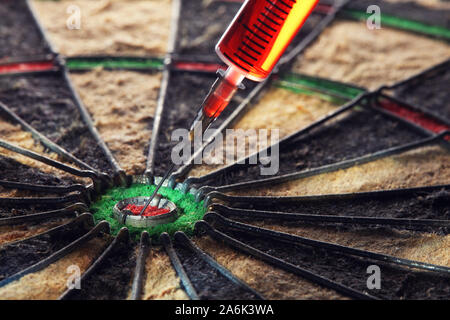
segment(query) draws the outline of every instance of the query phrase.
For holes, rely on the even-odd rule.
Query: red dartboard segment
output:
[[[148,206],[144,213],[141,215],[148,217],[152,216],[156,216],[168,213],[170,210],[166,208],[158,208],[155,206]],[[144,206],[129,204],[122,210],[127,210],[132,212],[134,216],[135,215],[139,215],[142,210]]]
[[[220,64],[214,63],[192,62],[180,61],[178,61],[174,63],[174,68],[178,70],[187,71],[192,71],[207,72],[214,73],[219,69],[225,70],[226,68],[225,66]]]
[[[0,73],[15,73],[20,72],[39,71],[43,71],[50,70],[54,68],[54,66],[53,62],[49,61],[50,62],[40,62],[18,63],[14,63],[10,64],[0,65]]]
[[[419,111],[416,111],[401,105],[389,100],[381,100],[379,104],[382,108],[422,127],[434,133],[440,133],[447,130],[450,130],[450,126],[439,122],[436,120]],[[446,139],[448,140],[448,136]]]
[[[316,7],[315,6],[314,12],[320,13],[327,14],[331,13],[334,8],[333,7],[333,6],[328,5],[319,3]]]
[[[216,0],[217,2],[221,1],[219,2],[231,2],[238,3],[242,3],[245,1],[243,0]]]

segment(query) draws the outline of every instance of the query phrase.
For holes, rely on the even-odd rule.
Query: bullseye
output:
[[[128,226],[144,228],[169,223],[175,221],[178,217],[177,206],[172,202],[158,195],[150,202],[150,204],[142,215],[140,213],[144,207],[145,203],[149,200],[149,197],[134,197],[125,199],[118,202],[113,209],[115,219],[120,223]]]

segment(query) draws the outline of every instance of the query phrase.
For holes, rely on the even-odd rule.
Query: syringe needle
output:
[[[139,215],[142,216],[145,211],[153,199],[154,198],[164,182],[169,176],[172,172],[175,167],[175,163],[172,163],[172,164],[166,172],[165,174],[157,186],[155,190],[149,199],[145,204]]]

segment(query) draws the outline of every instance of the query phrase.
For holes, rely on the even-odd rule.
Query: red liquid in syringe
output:
[[[243,5],[233,21],[219,42],[216,47],[216,52],[228,65],[239,68],[247,78],[256,81],[264,80],[270,73],[287,47],[295,36],[304,23],[319,0],[247,0]]]

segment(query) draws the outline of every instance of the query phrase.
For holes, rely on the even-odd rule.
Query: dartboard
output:
[[[173,161],[174,130],[187,128],[223,66],[213,48],[243,3],[238,0],[104,0],[48,1],[0,0],[0,44],[0,299],[257,299],[450,299],[450,186],[450,95],[449,2],[436,0],[401,1],[397,0],[320,1],[268,79],[262,82],[247,81],[213,125],[214,133],[180,164],[159,191],[156,217],[165,222],[136,226],[117,216],[116,208],[127,199],[150,196]],[[244,138],[252,130],[260,133],[257,142]],[[236,135],[232,145],[218,140],[232,133]],[[197,154],[204,155],[204,161],[193,161]],[[207,154],[211,145],[223,147]],[[240,138],[244,143],[241,149],[234,148]]]

